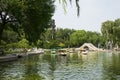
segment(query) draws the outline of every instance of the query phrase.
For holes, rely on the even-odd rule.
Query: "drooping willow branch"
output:
[[[79,0],[75,0],[77,11],[77,16],[81,15],[80,14],[80,11]],[[66,13],[66,10],[67,0],[59,0],[59,3],[62,3],[63,8]],[[69,0],[70,4],[72,4],[72,0]]]

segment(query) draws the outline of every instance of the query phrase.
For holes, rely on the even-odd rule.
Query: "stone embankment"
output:
[[[0,57],[0,62],[4,62],[15,61],[19,59],[20,58],[28,56],[40,54],[45,52],[28,52],[26,53],[21,53],[13,54],[9,54],[1,56]]]
[[[0,56],[0,62],[6,62],[13,61],[18,59],[18,56],[14,54],[9,55],[11,54],[8,55]]]

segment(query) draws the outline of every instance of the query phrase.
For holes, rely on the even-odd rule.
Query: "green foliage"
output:
[[[101,31],[103,34],[103,36],[108,36],[109,41],[112,37],[113,33],[114,22],[112,21],[107,21],[103,23],[102,26]]]
[[[10,26],[15,32],[19,32],[19,29],[23,29],[24,33],[25,33],[25,37],[28,41],[36,43],[36,41],[40,38],[40,34],[46,30],[46,28],[50,27],[51,18],[53,15],[55,9],[54,6],[54,0],[0,0],[0,4],[1,2],[2,4],[0,7],[0,11],[4,10],[8,13],[14,15],[17,20],[18,24],[19,23],[17,27],[17,25],[15,26]],[[0,26],[0,27],[4,29],[3,30],[8,26],[4,25],[6,26]]]
[[[39,39],[43,39],[37,43],[38,45],[39,43],[41,47],[43,44],[43,42],[50,41],[51,43],[50,45],[54,44],[51,42],[54,42],[50,40],[51,35],[46,36],[43,38],[45,39],[41,38],[41,33],[43,33],[46,29],[50,27],[51,18],[53,15],[55,8],[54,1],[56,0],[0,0],[0,11],[6,11],[7,14],[11,16],[16,18],[18,22],[13,25],[9,24],[4,25],[0,24],[0,41],[1,39],[1,35],[3,36],[2,40],[4,41],[3,44],[8,44],[10,45],[7,45],[12,47],[14,45],[10,43],[12,43],[18,44],[17,45],[15,46],[24,47],[28,47],[27,45],[23,46],[22,46],[24,42],[24,40],[22,41],[23,43],[21,44],[20,45],[21,41],[18,43],[19,44],[16,43],[20,40],[26,38],[31,44],[36,43],[37,40],[38,42],[38,38]],[[68,33],[70,34],[69,30],[66,29],[65,33],[63,33],[61,37],[56,39],[60,42],[64,42],[65,45],[68,45],[66,41],[65,43],[64,40],[69,40],[69,36]],[[80,0],[75,0],[76,4],[79,14],[79,8],[78,1]],[[60,0],[64,2],[63,3],[67,4],[67,1],[65,0]],[[59,39],[63,37],[65,38],[63,39]],[[70,0],[69,0],[70,2],[72,1]],[[47,41],[46,39],[47,36]],[[44,40],[46,41],[41,41]],[[26,41],[25,43],[27,43]],[[57,43],[56,45],[58,45]]]
[[[15,32],[11,30],[4,30],[3,33],[2,37],[3,35],[3,40],[7,43],[11,43],[19,41],[20,39],[19,35]]]
[[[3,40],[1,40],[1,45],[0,46],[3,45],[7,45],[7,43]]]
[[[51,29],[46,30],[46,32],[41,35],[41,39],[39,45],[40,46],[44,48],[49,48],[60,47],[69,47],[67,46],[71,44],[69,44],[70,40],[69,42],[70,36],[69,38],[70,34],[71,34],[76,31],[72,29],[67,29],[57,28],[55,32],[55,40],[52,39],[52,35],[54,34],[51,33]],[[62,42],[62,46],[61,45]],[[54,42],[55,42],[55,43],[54,44]]]
[[[70,40],[69,39],[70,34],[71,34],[76,30],[71,29],[67,29],[66,27],[66,29],[58,28],[56,32],[56,39],[60,40],[62,42],[66,40]]]
[[[65,44],[63,43],[59,43],[58,47],[59,46],[62,48],[66,47],[65,46]]]
[[[49,25],[51,21],[50,21],[54,11],[54,7],[53,0],[37,0],[35,1],[27,1],[26,3],[27,7],[25,13],[27,18],[25,20],[27,23],[28,24],[24,23],[24,29],[26,34],[26,38],[30,41],[33,42],[40,38],[40,34],[47,28],[51,26]]]
[[[80,30],[67,29],[57,28],[55,32],[55,40],[53,40],[51,34],[52,36],[51,29],[46,30],[46,32],[41,35],[41,40],[38,41],[38,47],[47,48],[54,48],[58,47],[62,48],[69,47],[77,47],[82,45],[82,44],[87,42],[92,43],[97,46],[99,44],[102,46],[104,46],[104,39],[100,33],[88,31]]]
[[[103,35],[106,39],[106,41],[110,41],[113,46],[114,46],[119,43],[120,40],[119,41],[120,37],[120,32],[119,34],[120,30],[120,19],[116,19],[115,21],[106,21],[102,23],[102,26],[101,31]],[[120,44],[119,44],[119,45],[120,45]]]
[[[100,37],[102,37],[100,33],[88,31],[87,34],[87,42],[90,43],[91,43],[95,45],[102,44],[104,42],[100,39],[103,39]]]
[[[58,41],[54,40],[53,40],[46,42],[45,40],[43,43],[43,47],[49,49],[53,49],[57,47],[58,47]]]
[[[14,51],[14,49],[21,48],[30,48],[32,46],[30,46],[28,41],[25,39],[20,40],[19,42],[15,42],[6,44],[7,43],[3,41],[1,42],[5,44],[2,44],[2,46],[5,50],[5,53],[11,53],[20,52],[18,51]]]
[[[7,49],[11,48],[15,48],[19,45],[17,43],[13,43],[11,44],[7,44],[6,47]]]
[[[29,43],[26,39],[22,39],[22,40],[18,42],[18,47],[21,48],[29,48],[30,46],[29,47]]]
[[[68,1],[69,0],[59,0],[60,3],[62,3],[64,11],[66,12],[66,10],[67,2],[71,2],[69,3],[72,4],[72,1],[74,1],[76,3],[77,11],[77,16],[79,16],[80,12],[79,0],[71,0]]]
[[[116,38],[117,42],[120,38],[120,19],[116,19],[114,23],[113,33]]]
[[[39,47],[43,47],[43,41],[42,40],[38,40],[37,43],[37,45],[35,46]]]
[[[81,45],[87,41],[87,36],[86,31],[82,30],[79,30],[70,35],[70,43],[74,45],[80,46]]]

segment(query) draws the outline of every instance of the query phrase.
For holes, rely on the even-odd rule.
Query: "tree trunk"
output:
[[[2,36],[4,28],[4,26],[6,25],[2,24],[0,26],[0,43],[1,45]]]

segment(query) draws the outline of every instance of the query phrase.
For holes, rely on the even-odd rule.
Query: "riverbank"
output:
[[[29,51],[25,53],[18,53],[8,54],[0,56],[0,62],[4,62],[15,61],[19,59],[20,58],[30,56],[44,53],[44,51],[50,51],[48,50],[37,50],[33,51]],[[95,52],[93,53],[98,52],[105,52],[103,53],[107,52],[108,54],[108,52],[112,53],[110,52],[115,53],[116,53],[116,51],[106,50],[100,50],[96,51],[90,51],[87,53],[91,53]],[[75,52],[70,50],[72,49],[70,49],[67,51],[71,53],[72,51],[73,53]],[[66,48],[66,50],[67,50],[67,49]],[[118,51],[117,50],[117,52],[118,52]]]
[[[28,52],[26,53],[20,53],[12,54],[8,54],[1,56],[0,57],[0,62],[4,62],[15,61],[19,59],[20,58],[28,56],[40,54],[45,53],[43,52]]]

